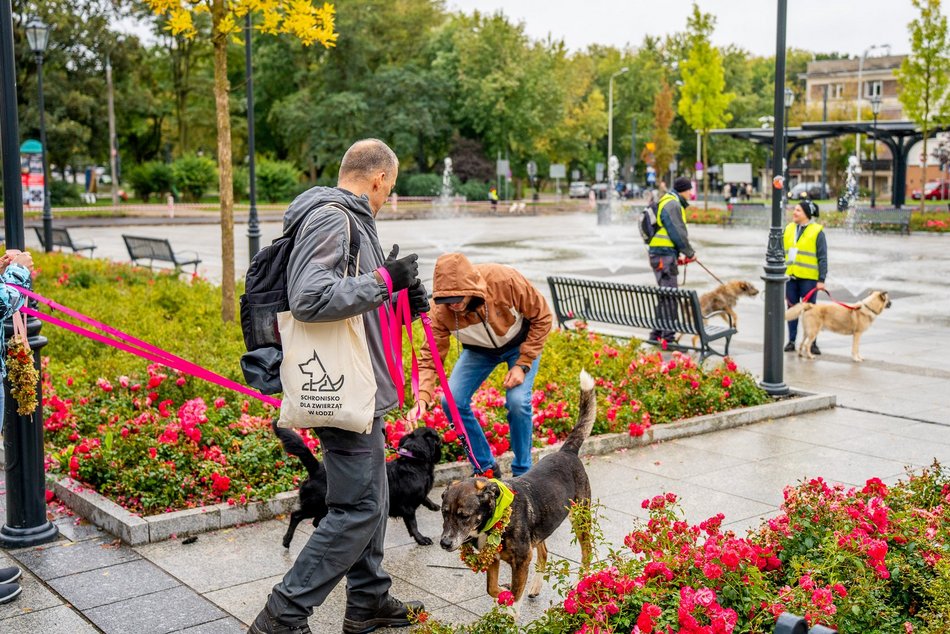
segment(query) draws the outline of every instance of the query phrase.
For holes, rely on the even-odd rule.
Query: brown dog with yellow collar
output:
[[[537,596],[541,591],[542,574],[547,558],[546,540],[570,514],[582,553],[582,563],[585,568],[589,565],[591,554],[591,536],[570,511],[572,506],[590,507],[591,490],[589,480],[578,454],[583,443],[590,433],[596,416],[596,403],[593,378],[585,372],[580,374],[581,394],[578,421],[559,451],[546,456],[523,475],[506,481],[492,480],[480,477],[451,483],[442,496],[443,531],[440,544],[446,551],[454,551],[467,544],[483,552],[490,540],[489,533],[501,531],[501,550],[487,564],[487,593],[496,599],[501,591],[498,582],[500,560],[508,562],[512,570],[511,590],[514,600],[519,603],[526,588],[533,551],[538,551],[537,573],[529,593],[530,598]],[[510,518],[506,526],[504,520],[510,508]]]

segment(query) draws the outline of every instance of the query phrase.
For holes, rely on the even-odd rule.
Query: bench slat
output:
[[[202,260],[196,256],[186,260],[181,257],[173,251],[168,239],[122,235],[132,262],[135,263],[139,260],[146,259],[150,261],[150,268],[154,261],[165,261],[173,264],[176,269],[188,265],[193,265],[196,272],[197,266]]]

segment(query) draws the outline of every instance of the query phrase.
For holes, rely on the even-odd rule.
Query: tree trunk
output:
[[[923,158],[922,163],[920,212],[922,215],[925,211],[926,200],[927,166],[927,161],[928,157],[927,150],[927,138],[929,131],[925,126],[923,130],[923,148],[922,146]]]
[[[216,111],[220,202],[221,224],[222,280],[222,318],[226,323],[235,319],[235,269],[233,200],[230,114],[229,109],[229,84],[227,76],[227,55],[228,35],[220,33],[219,26],[227,12],[224,0],[214,0],[212,7],[212,36],[214,51],[214,87]]]
[[[708,176],[709,171],[708,158],[708,134],[705,130],[702,135],[703,174],[704,212],[708,212],[708,185],[709,181]]]

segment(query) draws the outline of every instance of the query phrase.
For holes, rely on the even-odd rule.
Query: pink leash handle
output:
[[[119,341],[46,314],[26,306],[21,309],[23,313],[104,344],[143,358],[192,375],[196,377],[254,398],[269,405],[280,408],[281,400],[260,393],[175,355],[80,313],[31,291],[15,286],[18,291],[31,298],[52,308],[116,337]]]

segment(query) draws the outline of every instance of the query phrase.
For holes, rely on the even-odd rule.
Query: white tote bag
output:
[[[370,433],[373,425],[377,385],[365,333],[362,315],[335,322],[300,322],[288,311],[276,314],[283,352],[280,373],[283,394],[278,426],[285,428],[331,427],[359,433]]]

